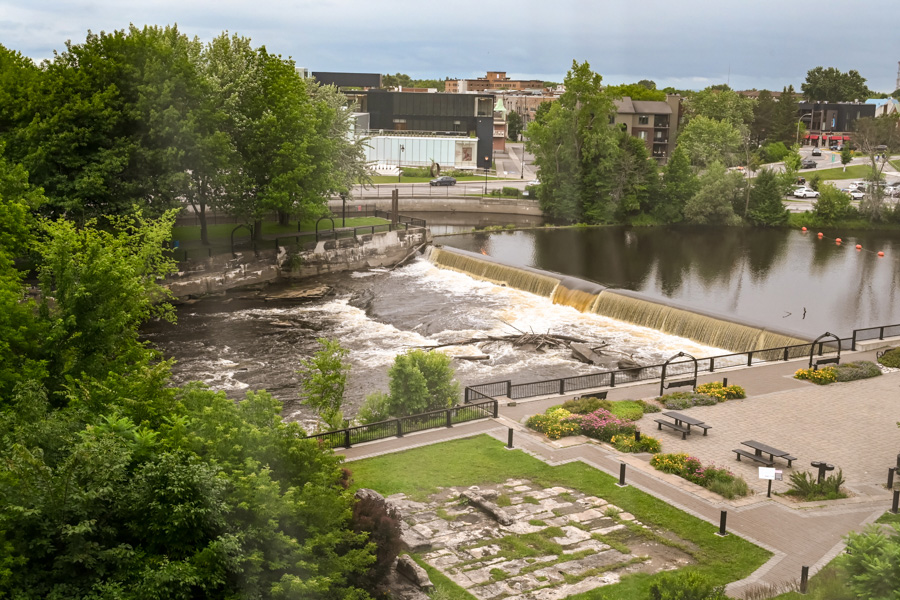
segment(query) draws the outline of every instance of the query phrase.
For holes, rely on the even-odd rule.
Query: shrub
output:
[[[678,475],[692,482],[707,488],[729,499],[749,495],[749,488],[743,479],[734,475],[730,470],[712,465],[704,467],[699,459],[683,453],[675,454],[657,454],[652,457],[650,463],[657,470]]]
[[[526,422],[526,426],[530,428],[543,433],[553,440],[566,436],[577,435],[580,431],[580,427],[577,419],[573,419],[571,413],[563,408],[551,408],[545,413],[532,416]]]
[[[806,380],[819,385],[824,385],[835,382],[837,379],[837,375],[835,369],[831,367],[826,367],[816,370],[810,368],[804,369],[800,369],[794,373],[794,377],[801,380]]]
[[[810,472],[795,472],[790,475],[790,490],[785,494],[797,497],[803,500],[830,500],[848,497],[841,489],[844,482],[842,471],[840,470],[834,475],[825,477],[821,482],[817,482],[817,475]]]
[[[390,411],[390,399],[389,395],[382,392],[375,392],[366,396],[365,401],[357,413],[357,421],[361,424],[368,424],[383,421],[391,418]]]
[[[706,576],[691,570],[662,574],[650,586],[650,600],[727,600],[723,587],[714,587]]]
[[[679,410],[688,408],[699,405],[712,405],[717,404],[718,400],[708,395],[694,392],[674,392],[657,398],[667,409],[674,410]]]
[[[645,414],[652,413],[656,413],[661,412],[661,408],[655,404],[650,403],[643,400],[637,400],[636,402],[641,406],[643,411]]]
[[[502,196],[509,197],[518,197],[521,192],[517,188],[504,186],[501,191]]]
[[[599,409],[586,415],[572,417],[580,422],[580,429],[583,434],[598,440],[609,442],[613,436],[621,434],[629,435],[633,436],[636,429],[634,424],[617,417],[610,412],[604,409]]]
[[[385,499],[373,496],[362,496],[353,507],[352,520],[352,527],[357,533],[364,532],[369,534],[368,541],[373,542],[376,548],[376,560],[359,582],[367,588],[372,589],[380,585],[390,573],[393,563],[401,548],[400,516],[396,509],[389,507]]]
[[[634,435],[619,434],[612,437],[610,441],[619,451],[633,453],[646,452],[655,454],[659,452],[661,448],[660,441],[650,436],[642,435],[640,441],[636,441]]]
[[[612,410],[612,402],[608,400],[590,397],[585,397],[566,401],[561,406],[572,413],[579,414],[587,414],[601,408],[608,410]]]
[[[894,348],[886,352],[878,358],[878,362],[886,367],[893,368],[900,368],[900,347]]]
[[[858,380],[869,378],[882,375],[881,371],[876,364],[870,361],[859,361],[836,365],[834,368],[837,381],[842,382]]]
[[[644,413],[643,407],[635,401],[617,401],[611,403],[612,405],[610,409],[609,409],[612,414],[625,421],[635,421],[640,419]]]
[[[722,382],[713,382],[697,386],[696,393],[710,396],[714,398],[719,402],[731,399],[741,399],[746,397],[745,391],[742,387],[735,385],[723,386]]]

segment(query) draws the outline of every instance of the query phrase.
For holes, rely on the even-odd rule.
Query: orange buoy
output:
[[[883,257],[884,256],[884,252],[880,251],[876,254],[880,257]]]
[[[807,230],[807,229],[805,226],[800,229],[804,232],[808,231]]]
[[[842,243],[840,239],[837,239],[835,242],[836,245],[841,245]]]
[[[863,247],[859,244],[858,244],[855,246],[857,250],[861,250],[862,248]]]
[[[842,239],[840,238],[836,238],[836,243],[841,243],[842,241]]]
[[[822,238],[824,233],[820,232],[816,235],[820,238]]]

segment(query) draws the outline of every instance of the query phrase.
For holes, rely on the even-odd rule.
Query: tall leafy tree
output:
[[[690,223],[704,225],[736,225],[740,223],[740,218],[735,214],[733,206],[741,198],[742,178],[739,173],[728,172],[722,163],[714,161],[699,178],[698,190],[696,194],[687,201],[684,211],[685,220]]]
[[[847,102],[856,100],[862,101],[870,97],[872,93],[866,84],[866,80],[855,69],[844,73],[833,67],[826,68],[819,66],[808,71],[806,79],[801,88],[805,99],[813,101]]]
[[[721,121],[726,121],[736,128],[750,124],[754,117],[754,100],[739,94],[727,88],[721,89],[711,86],[695,94],[685,101],[685,116],[688,123],[694,118],[702,116],[712,120]]]
[[[682,147],[676,146],[665,168],[663,175],[661,201],[653,208],[653,213],[664,222],[673,223],[682,221],[684,217],[684,210],[687,203],[696,193],[698,189],[698,179],[691,167],[686,152]]]
[[[751,126],[751,136],[757,145],[764,143],[773,132],[777,104],[772,95],[768,90],[761,90],[754,108],[754,117]]]
[[[300,370],[302,392],[301,396],[304,404],[313,408],[324,422],[333,429],[338,429],[342,426],[343,418],[342,407],[346,382],[350,367],[346,360],[349,351],[341,346],[338,341],[321,338],[317,340],[321,347],[311,359],[301,361]]]
[[[514,141],[518,141],[519,137],[523,129],[523,118],[515,111],[507,113],[508,138]]]
[[[745,216],[753,225],[762,226],[783,225],[787,223],[789,213],[783,203],[783,192],[777,175],[771,169],[762,169],[757,175],[749,192],[747,211]]]
[[[879,220],[882,216],[884,197],[884,191],[881,185],[883,178],[883,172],[889,156],[900,148],[900,129],[898,125],[900,121],[900,116],[895,114],[876,118],[869,117],[858,119],[854,124],[855,132],[853,138],[855,145],[868,159],[870,170],[866,178],[870,185],[866,195],[861,202],[860,209],[871,221]]]
[[[644,101],[666,101],[666,93],[660,90],[656,90],[655,87],[648,87],[639,83],[633,84],[625,84],[614,86],[609,86],[605,89],[609,95],[614,98],[629,97],[633,100]]]
[[[684,151],[693,166],[704,168],[716,161],[731,165],[737,164],[742,148],[743,137],[740,129],[736,127],[728,120],[719,120],[700,115],[693,118],[679,135],[678,144]]]
[[[776,104],[772,129],[772,134],[767,138],[772,142],[782,142],[789,146],[798,142],[799,133],[798,132],[800,126],[798,117],[799,111],[799,104],[792,85],[784,88],[779,100]]]

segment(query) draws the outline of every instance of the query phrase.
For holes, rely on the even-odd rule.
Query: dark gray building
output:
[[[811,102],[799,102],[798,117],[798,123],[803,122],[807,129],[805,143],[815,146],[828,146],[833,143],[842,144],[846,141],[852,140],[853,125],[856,120],[865,117],[874,117],[876,106],[862,102],[827,102],[823,101]]]
[[[370,130],[464,133],[478,138],[477,147],[477,168],[490,168],[492,163],[493,113],[495,97],[491,94],[410,93],[379,90],[347,91],[346,96],[358,104],[357,112],[368,113]]]
[[[339,88],[362,88],[360,89],[379,88],[382,86],[382,74],[361,73],[321,72],[312,72],[311,75],[317,82],[323,85],[334,85]]]

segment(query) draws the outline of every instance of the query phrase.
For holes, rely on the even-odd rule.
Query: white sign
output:
[[[759,479],[764,480],[776,480],[776,469],[772,468],[764,467],[759,467]]]

